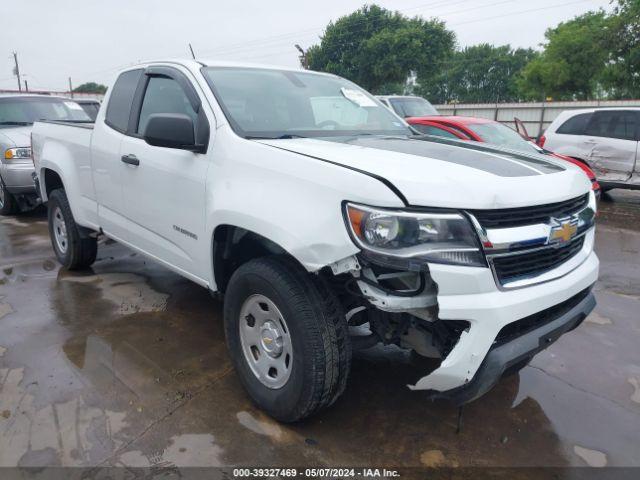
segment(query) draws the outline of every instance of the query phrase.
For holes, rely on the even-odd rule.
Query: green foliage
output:
[[[640,98],[640,0],[618,0],[612,12],[599,11],[586,13],[547,30],[541,51],[483,44],[455,50],[455,33],[446,28],[445,24],[435,19],[410,18],[374,5],[366,6],[329,24],[319,44],[311,47],[307,53],[310,69],[331,72],[347,78],[378,94],[407,93],[407,78],[415,76],[417,83],[413,91],[435,103],[454,102],[499,102],[552,99],[557,100],[576,100],[598,98]]]
[[[610,29],[611,33],[608,44],[610,52],[610,61],[605,70],[603,77],[604,88],[608,89],[612,98],[640,98],[640,0],[620,0],[611,19]]]
[[[431,78],[436,72],[435,66],[452,54],[455,44],[455,34],[446,29],[443,22],[435,20],[426,21],[418,17],[408,18],[397,12],[393,12],[372,4],[362,8],[329,24],[319,44],[310,48],[307,53],[310,69],[331,72],[349,79],[376,93],[390,93],[382,90],[384,86],[392,86],[396,88],[404,83],[411,72],[416,72],[421,80]]]
[[[482,44],[465,48],[454,53],[449,61],[443,62],[430,82],[421,84],[416,91],[434,103],[447,103],[456,102],[479,103],[516,101],[521,98],[517,88],[516,79],[524,67],[531,61],[537,58],[538,54],[533,49],[512,49],[510,45],[496,47],[488,44]]]
[[[88,82],[83,84],[82,84],[75,88],[72,92],[79,93],[103,94],[105,94],[108,88],[104,85],[93,82]]]
[[[607,45],[610,39],[612,24],[611,18],[604,11],[587,13],[566,22],[560,23],[557,27],[547,30],[545,36],[547,40],[542,54],[526,66],[519,81],[519,85],[522,95],[527,98],[539,100],[551,97],[555,100],[579,100],[593,98],[602,91],[603,77],[609,56]]]

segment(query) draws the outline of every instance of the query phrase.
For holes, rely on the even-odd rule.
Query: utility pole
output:
[[[72,85],[72,81],[70,76],[68,79],[69,87],[69,91],[72,99],[73,98],[74,98],[73,90]]]
[[[21,93],[22,89],[20,74],[18,61],[17,52],[14,51],[13,54],[15,66],[14,71],[14,73],[17,77],[18,84],[18,88]]]
[[[195,56],[194,51],[190,42],[188,45],[193,59],[195,60],[196,57]]]
[[[301,66],[305,69],[309,69],[308,60],[306,52],[299,44],[294,44],[295,48],[300,52],[300,56],[299,57]]]
[[[29,91],[28,82],[25,78],[24,82],[25,86],[25,91],[27,92]]]

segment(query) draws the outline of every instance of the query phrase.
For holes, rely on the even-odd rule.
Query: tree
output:
[[[104,94],[107,90],[107,86],[93,82],[88,82],[80,85],[73,90],[74,93],[83,93],[100,94]]]
[[[454,53],[451,59],[442,63],[430,82],[421,84],[417,91],[434,103],[466,102],[471,103],[478,103],[516,101],[520,99],[516,83],[517,77],[525,66],[538,55],[533,49],[512,49],[510,45],[496,47],[488,44],[481,44],[475,46],[467,47]]]
[[[542,54],[530,62],[524,69],[518,83],[522,95],[527,98],[541,100],[548,97],[558,100],[580,100],[594,98],[603,90],[603,77],[609,57],[608,46],[612,29],[612,18],[603,11],[586,13],[569,21],[561,23],[556,27],[548,30],[545,34],[546,40]]]
[[[449,57],[453,52],[455,44],[455,34],[445,28],[444,23],[436,20],[426,21],[418,17],[409,18],[397,12],[393,12],[372,4],[328,24],[320,43],[309,48],[307,56],[311,69],[334,73],[347,78],[375,93],[396,93],[382,90],[390,85],[395,89],[404,84],[411,72],[416,72],[420,81],[430,79],[436,72],[436,65]]]
[[[609,40],[610,58],[604,73],[603,83],[610,92],[610,96],[614,98],[640,98],[640,0],[619,0],[611,19],[611,33]]]

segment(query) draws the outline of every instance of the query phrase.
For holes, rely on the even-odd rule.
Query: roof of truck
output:
[[[265,69],[274,70],[288,71],[300,73],[306,72],[324,75],[334,76],[332,73],[320,72],[310,70],[306,70],[299,67],[292,67],[288,66],[234,61],[209,59],[203,58],[192,59],[178,58],[171,58],[169,59],[158,59],[141,62],[137,64],[133,64],[121,70],[135,69],[137,67],[159,64],[176,64],[184,66],[193,70],[198,70],[202,67],[224,67],[247,68]]]

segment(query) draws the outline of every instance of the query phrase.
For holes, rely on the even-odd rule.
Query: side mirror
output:
[[[162,147],[187,150],[197,152],[201,152],[203,149],[201,145],[197,145],[195,139],[195,132],[193,120],[188,115],[182,114],[173,114],[163,113],[150,115],[143,136],[144,140],[150,145]]]

